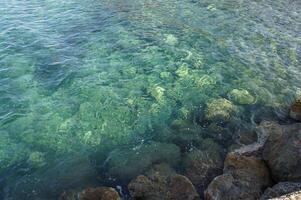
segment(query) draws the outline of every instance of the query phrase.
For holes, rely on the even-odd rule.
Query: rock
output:
[[[300,200],[301,198],[301,191],[296,191],[298,192],[294,192],[289,194],[274,198],[268,200]]]
[[[39,168],[45,165],[46,163],[45,157],[44,153],[40,152],[35,151],[37,152],[32,152],[29,156],[28,161],[27,159],[27,163],[31,166],[35,168]]]
[[[152,143],[140,145],[134,148],[130,149],[119,149],[112,152],[109,156],[107,163],[109,171],[110,176],[118,179],[123,181],[127,181],[146,171],[150,168],[152,164],[163,162],[165,162],[173,166],[179,162],[180,158],[180,148],[173,144],[162,143],[156,142],[150,142]]]
[[[191,121],[185,120],[174,120],[171,125],[171,129],[167,130],[163,139],[163,141],[170,141],[170,142],[175,144],[181,148],[181,151],[185,152],[190,150],[192,146],[197,146],[203,141],[202,134],[202,130],[200,126],[196,124],[191,123]]]
[[[187,64],[185,63],[183,64],[177,69],[175,73],[177,73],[175,74],[181,78],[184,78],[189,76],[189,68]]]
[[[297,100],[291,107],[290,112],[290,117],[296,120],[301,121],[301,99]]]
[[[277,198],[285,195],[292,195],[292,194],[296,197],[296,195],[299,195],[299,199],[301,199],[301,182],[281,182],[275,185],[271,188],[266,189],[264,193],[261,197],[260,200],[264,200],[276,198],[279,199],[281,199],[282,198]],[[297,193],[294,192],[299,192],[299,194]],[[294,198],[290,198],[293,199],[295,199]],[[296,199],[298,198],[295,198]]]
[[[229,97],[231,100],[232,101],[238,104],[244,105],[248,105],[253,104],[256,102],[255,96],[254,98],[247,90],[243,89],[234,89],[229,93]]]
[[[223,159],[222,150],[217,144],[213,143],[212,143],[211,147],[205,150],[202,150],[196,149],[184,155],[183,163],[184,169],[185,170],[184,175],[188,177],[191,181],[197,188],[199,192],[203,194],[204,190],[206,189],[208,185],[213,179],[215,177],[221,174],[222,174],[223,164]]]
[[[132,197],[135,199],[153,200],[159,200],[161,195],[165,194],[167,191],[164,181],[163,183],[158,180],[160,179],[152,181],[147,177],[143,175],[139,175],[138,177],[130,182],[128,186],[128,189]]]
[[[79,200],[121,200],[118,193],[117,192],[114,188],[106,187],[100,187],[96,188],[90,188],[85,190],[79,194]]]
[[[68,191],[63,193],[59,198],[59,200],[121,200],[121,199],[118,193],[114,188],[108,187],[99,187],[95,188],[89,188],[84,190],[80,192],[74,191]]]
[[[263,153],[263,157],[266,162],[271,170],[273,179],[277,181],[296,181],[301,180],[301,123],[294,124],[290,125],[280,125],[276,123],[271,123],[269,127],[265,129],[265,130],[269,136],[264,146]]]
[[[162,102],[164,101],[164,97],[165,89],[159,86],[156,86],[152,88],[150,92],[153,97],[158,101],[156,102]]]
[[[224,174],[217,177],[210,183],[205,193],[205,199],[210,200],[229,200],[240,199],[253,200],[258,199],[261,195],[264,189],[270,185],[271,181],[268,169],[265,164],[261,159],[254,156],[244,156],[237,153],[229,153],[225,161]]]
[[[207,104],[207,107],[205,111],[205,119],[210,120],[216,120],[229,121],[231,117],[231,116],[236,110],[235,106],[229,100],[222,98],[218,99],[216,99]]]
[[[167,196],[167,199],[170,200],[198,200],[199,198],[199,196],[190,180],[186,177],[181,175],[174,175],[173,177],[172,175],[169,185],[169,192]]]
[[[154,200],[184,200],[182,199],[189,200],[196,200],[200,198],[196,191],[193,185],[187,177],[177,174],[169,176],[165,176],[158,173],[156,173],[149,177],[142,175],[138,176],[136,179],[132,180],[128,186],[128,188],[133,199]]]
[[[177,44],[178,43],[178,39],[174,36],[175,35],[169,34],[164,35],[166,36],[165,41],[166,44],[173,46]]]
[[[98,182],[98,173],[95,166],[91,162],[90,160],[86,158],[88,156],[76,155],[68,156],[61,157],[56,160],[52,161],[52,165],[50,169],[47,165],[40,168],[33,173],[29,174],[26,174],[26,176],[21,176],[16,181],[8,182],[7,188],[11,193],[11,199],[57,199],[63,192],[68,190],[73,189],[77,190],[83,187],[88,187],[96,185]],[[20,170],[16,169],[16,173],[20,173]],[[12,174],[12,177],[16,176],[16,174]]]
[[[245,156],[249,156],[262,157],[262,154],[263,148],[267,140],[269,132],[267,129],[271,130],[275,122],[265,121],[264,121],[256,128],[256,132],[252,133],[249,137],[246,132],[243,136],[242,135],[242,133],[238,133],[240,142],[241,143],[246,145],[240,145],[239,148],[234,149],[229,152],[232,152],[241,155]],[[247,137],[247,139],[246,138],[242,139],[242,138],[243,137]],[[251,143],[251,141],[255,142]],[[252,144],[248,144],[249,143],[250,143]]]

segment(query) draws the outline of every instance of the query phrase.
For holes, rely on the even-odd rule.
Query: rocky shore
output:
[[[141,147],[138,155],[134,150],[125,152],[116,152],[108,162],[110,174],[128,184],[124,193],[119,186],[115,189],[110,187],[103,187],[89,188],[82,191],[67,191],[61,195],[60,200],[117,200],[124,199],[147,200],[195,200],[199,199],[212,200],[265,200],[269,199],[278,200],[301,200],[301,122],[301,104],[298,100],[291,108],[289,116],[294,120],[289,124],[284,124],[274,121],[262,121],[253,132],[247,134],[242,131],[237,132],[237,141],[228,147],[227,152],[218,145],[215,139],[208,139],[199,138],[194,135],[196,127],[186,124],[176,122],[177,134],[173,134],[170,144],[155,142]],[[217,118],[228,120],[231,112],[235,112],[235,108],[227,100],[221,99],[218,106],[213,106],[214,102],[210,106],[214,107],[215,112],[208,114],[208,118]],[[193,144],[187,151],[187,144]],[[176,168],[177,164],[181,164],[181,169]],[[177,146],[177,141],[182,141]],[[130,181],[127,177],[133,177]],[[238,92],[234,91],[232,95]]]

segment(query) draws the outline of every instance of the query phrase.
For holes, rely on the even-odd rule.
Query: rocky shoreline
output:
[[[125,181],[128,182],[127,189],[130,197],[123,194],[120,187],[116,189],[109,187],[88,188],[80,192],[66,192],[61,195],[60,200],[115,200],[124,199],[147,200],[195,200],[199,199],[212,200],[234,200],[238,199],[247,200],[264,200],[268,199],[279,200],[297,200],[301,199],[301,122],[301,105],[300,100],[291,106],[290,116],[295,122],[283,125],[275,121],[262,121],[256,129],[255,132],[256,137],[250,137],[251,134],[246,134],[240,133],[239,139],[242,143],[231,146],[227,154],[212,140],[208,139],[197,141],[198,147],[192,149],[181,156],[182,147],[175,145],[180,137],[192,142],[198,138],[193,136],[175,136],[172,139],[174,144],[152,143],[141,148],[140,155],[137,155],[133,152],[126,152],[126,156],[121,153],[116,157],[112,156],[112,158],[109,162],[112,172],[110,173],[122,179],[126,175],[130,174],[133,179]],[[233,111],[228,102],[223,102],[223,112],[217,112],[219,117],[228,118],[228,113]],[[184,169],[176,170],[172,167],[181,162]],[[128,158],[121,163],[119,157]],[[119,170],[114,171],[114,166],[119,166]],[[155,149],[159,149],[160,153],[158,154]],[[140,158],[144,158],[143,162],[139,161]],[[219,106],[214,106],[215,110]],[[247,141],[244,145],[242,141]],[[217,116],[210,115],[212,118]]]

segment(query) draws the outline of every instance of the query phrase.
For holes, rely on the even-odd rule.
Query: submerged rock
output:
[[[234,102],[238,104],[246,105],[253,104],[256,102],[255,96],[254,98],[247,90],[243,89],[233,89],[229,94],[229,98]]]
[[[265,129],[269,136],[263,150],[263,157],[265,161],[267,161],[268,165],[271,170],[273,178],[277,181],[294,181],[301,180],[301,123],[294,124],[290,125],[280,125],[276,123],[272,123],[269,127]]]
[[[217,177],[212,181],[205,192],[205,198],[208,200],[224,200],[243,199],[254,200],[258,199],[261,195],[264,189],[270,185],[271,181],[268,169],[263,161],[259,158],[252,156],[245,156],[235,153],[229,153],[225,161],[224,174]]]
[[[52,167],[46,166],[41,167],[32,174],[28,174],[17,179],[17,182],[8,180],[7,187],[10,190],[12,199],[55,199],[63,193],[63,191],[67,191],[71,189],[75,189],[76,190],[85,187],[96,185],[98,181],[97,179],[98,173],[95,167],[87,158],[81,155],[74,155],[70,157],[66,156],[57,160],[53,161]],[[21,170],[16,169],[16,173]],[[14,173],[12,177],[16,176]]]
[[[180,158],[180,148],[173,144],[162,143],[156,142],[150,142],[152,143],[142,145],[131,149],[122,149],[112,152],[110,156],[107,164],[108,164],[109,173],[111,177],[126,181],[127,181],[133,178],[149,169],[151,165],[157,163],[161,162],[165,162],[171,165],[175,165],[179,162]]]
[[[290,112],[290,117],[296,120],[301,121],[301,99],[297,100],[291,107]]]
[[[213,143],[207,150],[200,150],[196,149],[188,153],[184,156],[183,165],[185,170],[184,175],[186,175],[197,188],[200,193],[203,193],[205,189],[206,189],[208,185],[213,179],[215,177],[223,173],[223,157],[221,152],[222,152],[221,148],[217,145]]]
[[[193,185],[187,177],[177,174],[169,176],[165,176],[159,173],[156,173],[149,177],[142,175],[138,176],[136,179],[132,180],[128,186],[128,188],[133,199],[154,200],[163,200],[161,199],[168,200],[198,200],[199,196],[195,189]]]
[[[178,42],[177,36],[176,38],[174,35],[170,34],[166,34],[165,43],[172,46],[177,44]]]
[[[226,121],[230,120],[232,114],[236,111],[236,107],[232,104],[232,102],[226,99],[222,98],[218,99],[216,99],[207,104],[207,107],[205,113],[205,118],[208,120],[221,120]]]
[[[118,193],[114,188],[108,187],[98,187],[96,188],[88,188],[80,192],[74,191],[68,191],[63,193],[59,198],[59,200],[121,200],[121,199]]]
[[[114,188],[106,187],[100,187],[96,188],[90,188],[83,191],[79,194],[79,200],[121,200],[118,193],[117,192]]]
[[[40,152],[35,151],[37,152],[33,152],[29,155],[29,159],[28,157],[27,163],[31,166],[35,168],[38,168],[44,166],[46,163],[45,157],[44,153]]]
[[[165,89],[159,86],[156,86],[152,88],[150,92],[153,97],[158,101],[156,102],[160,102],[164,101],[164,97]]]
[[[295,199],[297,200],[298,198],[301,199],[301,182],[281,182],[275,185],[271,188],[266,189],[264,193],[261,197],[260,200],[264,200],[276,198],[277,199]],[[288,197],[290,196],[290,198],[283,198],[280,196],[284,196],[284,195]]]

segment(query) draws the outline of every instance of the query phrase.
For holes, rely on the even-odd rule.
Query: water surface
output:
[[[109,184],[113,186],[124,183],[120,180],[107,174],[105,164],[116,149],[133,149],[155,141],[170,143],[169,136],[173,131],[174,125],[180,122],[198,128],[197,134],[203,138],[212,138],[225,149],[232,143],[232,135],[218,140],[207,128],[210,123],[216,123],[230,132],[247,127],[254,128],[262,119],[269,118],[283,119],[284,115],[280,108],[301,94],[301,70],[300,66],[301,50],[301,1],[296,0],[251,0],[204,0],[200,1],[186,0],[122,0],[89,0],[85,1],[71,0],[62,1],[54,0],[28,0],[10,1],[0,0],[0,189],[0,197],[4,199],[56,199],[62,191],[75,187]],[[209,122],[205,118],[206,106],[215,99],[229,99],[229,93],[234,89],[245,89],[256,99],[249,105],[242,105],[232,102],[238,111],[231,115],[231,123],[217,122]],[[66,174],[64,181],[60,173]]]

